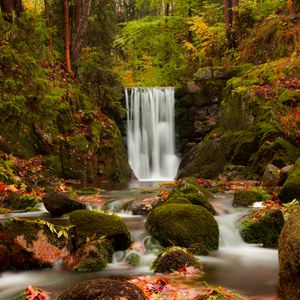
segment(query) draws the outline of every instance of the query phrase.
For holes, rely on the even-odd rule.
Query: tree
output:
[[[225,17],[226,33],[227,38],[230,47],[235,47],[236,45],[234,33],[233,29],[236,22],[236,17],[237,11],[236,13],[235,9],[238,5],[238,0],[224,0],[224,13]]]
[[[49,4],[48,0],[44,0],[45,12],[45,16],[47,24],[48,29],[49,29],[51,28],[49,12]],[[53,45],[52,33],[50,29],[49,35],[49,50],[52,51]]]
[[[3,16],[6,21],[13,22],[13,14],[15,11],[15,13],[18,19],[24,10],[23,7],[22,0],[0,0],[0,5]]]
[[[65,31],[65,51],[66,67],[67,71],[71,74],[73,74],[72,68],[71,68],[70,49],[70,42],[69,23],[69,11],[68,0],[64,0],[64,13]]]

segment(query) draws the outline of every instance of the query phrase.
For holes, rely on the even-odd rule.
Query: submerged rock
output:
[[[69,213],[76,210],[84,209],[85,205],[84,204],[80,202],[75,200],[72,196],[67,193],[61,192],[51,191],[53,192],[48,192],[43,196],[42,200],[46,209],[53,215],[56,216],[60,216],[64,214]]]
[[[283,203],[287,203],[295,199],[299,199],[300,197],[300,158],[299,158],[290,172],[289,175],[284,184],[278,195],[278,196],[281,200]]]
[[[186,267],[192,266],[199,269],[202,267],[200,261],[194,257],[192,253],[187,250],[187,249],[179,247],[171,247],[166,249],[161,253],[160,253],[153,263],[151,267],[156,273],[169,273],[180,270],[181,268]]]
[[[108,300],[118,300],[122,299],[133,300],[144,300],[146,299],[142,291],[136,286],[126,281],[97,278],[98,279],[89,280],[78,283],[70,287],[62,294],[58,298],[58,300],[84,300],[82,299],[91,300],[95,299]]]
[[[242,237],[245,242],[252,244],[262,244],[263,247],[270,248],[277,248],[280,233],[284,224],[284,220],[282,212],[278,209],[262,209],[253,211],[242,220],[240,227],[240,232]]]
[[[149,215],[146,222],[146,228],[152,236],[159,240],[164,246],[174,245],[188,248],[192,248],[195,244],[204,246],[201,252],[199,247],[197,245],[198,253],[196,254],[207,254],[208,251],[215,250],[218,248],[219,236],[219,232],[217,223],[211,213],[206,209],[200,206],[188,204],[168,204],[155,208]]]
[[[300,234],[300,206],[295,207],[289,218],[284,226],[280,235],[279,246],[279,291],[281,299],[286,300],[296,300],[300,299]]]
[[[45,267],[49,267],[52,263],[65,258],[70,254],[71,244],[69,239],[64,236],[63,233],[59,238],[58,235],[59,229],[67,233],[67,229],[63,227],[56,227],[56,232],[53,232],[53,224],[47,223],[41,223],[44,221],[35,221],[23,219],[14,219],[1,223],[0,228],[0,270],[15,269],[27,269]]]
[[[107,239],[112,243],[114,250],[126,250],[130,245],[132,241],[130,233],[127,227],[123,221],[119,217],[105,213],[101,213],[93,211],[83,210],[78,210],[69,214],[70,223],[75,226],[73,227],[74,235],[75,247],[79,247],[83,244],[88,240],[100,239],[105,237]]]

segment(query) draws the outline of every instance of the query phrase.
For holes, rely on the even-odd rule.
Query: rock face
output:
[[[63,294],[58,297],[58,300],[83,300],[81,299],[90,300],[98,299],[105,300],[118,300],[122,299],[135,300],[144,300],[146,299],[142,291],[136,286],[132,284],[125,281],[106,279],[99,278],[97,279],[89,280],[81,282],[72,286],[66,290]]]
[[[299,261],[300,253],[300,206],[297,206],[291,214],[289,218],[285,224],[280,235],[279,246],[279,288],[280,298],[284,300],[296,300],[300,299],[300,259]]]
[[[260,209],[262,210],[253,211],[242,220],[240,227],[240,232],[242,237],[245,242],[252,244],[261,244],[267,248],[277,248],[280,233],[284,224],[284,220],[282,212],[278,209]]]
[[[104,237],[112,243],[114,250],[126,250],[130,246],[131,242],[131,236],[129,231],[125,224],[119,217],[111,215],[104,213],[100,213],[92,211],[84,210],[78,210],[69,214],[70,223],[73,225],[75,246],[79,247],[83,244],[88,240],[104,238]]]
[[[271,197],[272,196],[264,192],[256,190],[237,190],[234,192],[233,205],[235,207],[246,207],[250,206],[255,202],[259,202]]]
[[[146,228],[152,236],[159,240],[164,246],[169,246],[174,245],[189,248],[197,247],[197,254],[207,254],[209,251],[218,249],[219,236],[219,232],[217,223],[210,212],[206,209],[200,206],[185,204],[166,204],[154,209],[149,215],[146,222]]]
[[[1,270],[14,269],[27,269],[44,267],[48,267],[56,261],[66,258],[70,253],[71,245],[69,239],[66,239],[63,234],[59,239],[58,235],[50,230],[51,223],[43,224],[30,220],[23,219],[21,220],[16,220],[6,221],[0,224],[0,266]],[[65,228],[61,227],[60,230]]]
[[[194,257],[192,253],[187,250],[187,249],[179,247],[171,247],[166,249],[161,253],[160,253],[153,263],[151,267],[154,271],[154,272],[161,273],[168,273],[172,272],[177,271],[184,267],[192,266],[196,268],[201,269],[201,264],[199,260]]]
[[[273,192],[275,188],[279,185],[280,181],[280,169],[277,167],[271,164],[267,165],[262,177],[261,182],[262,187],[266,189],[269,192]]]
[[[300,159],[298,159],[293,167],[290,172],[289,175],[284,184],[278,195],[278,196],[284,204],[285,203],[289,202],[295,199],[299,199],[300,197]]]
[[[54,192],[48,192],[43,196],[42,200],[46,209],[54,216],[60,216],[64,214],[69,213],[76,210],[84,209],[85,205],[80,202],[75,200],[72,196],[67,193],[60,192],[56,192],[52,191]]]

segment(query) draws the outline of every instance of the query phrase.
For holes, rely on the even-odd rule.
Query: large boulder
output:
[[[271,195],[268,194],[262,190],[255,189],[253,190],[237,190],[234,192],[233,205],[235,207],[246,207],[251,206],[254,202],[258,202],[271,198]]]
[[[199,260],[193,256],[193,254],[186,249],[184,248],[174,246],[166,249],[161,253],[158,256],[153,263],[151,267],[154,271],[154,272],[161,273],[168,273],[180,270],[181,268],[186,267],[192,266],[196,268],[201,269],[202,268],[201,264]]]
[[[83,244],[88,240],[94,240],[99,239],[104,237],[112,242],[114,250],[126,250],[130,245],[132,241],[130,233],[127,227],[123,221],[117,216],[112,215],[105,213],[101,213],[93,211],[83,210],[77,210],[68,214],[71,224],[74,225],[73,232],[74,230],[74,235],[75,247],[79,247]]]
[[[266,167],[262,177],[261,182],[262,187],[266,189],[269,192],[273,192],[280,182],[280,169],[272,164],[268,164]]]
[[[300,299],[300,233],[300,205],[296,206],[285,224],[280,235],[279,244],[279,287],[280,299],[287,300],[296,300]]]
[[[60,216],[64,214],[69,213],[76,210],[84,209],[85,205],[82,203],[74,199],[70,194],[64,192],[60,192],[52,191],[50,192],[46,192],[42,199],[43,202],[46,209],[54,216]]]
[[[105,268],[108,263],[112,262],[113,253],[113,249],[112,245],[109,241],[105,240],[97,240],[82,245],[77,251],[75,255],[72,257],[68,267],[73,270],[86,272],[87,271],[92,272],[99,271]]]
[[[219,235],[218,225],[211,213],[206,209],[200,206],[188,204],[168,204],[155,208],[149,215],[146,222],[146,228],[152,236],[159,240],[164,246],[170,246],[174,245],[189,248],[194,248],[197,244],[197,254],[205,254],[209,251],[218,249]],[[203,247],[199,247],[200,244]]]
[[[284,204],[285,203],[289,202],[295,199],[299,199],[300,197],[300,157],[296,162],[293,168],[290,172],[288,177],[278,195],[278,196]]]
[[[0,224],[0,270],[15,269],[27,269],[44,267],[48,267],[55,262],[65,258],[70,255],[71,244],[68,238],[68,227],[57,226],[47,222],[40,220],[15,219],[6,221]]]
[[[253,211],[245,217],[242,221],[240,225],[240,232],[242,237],[245,242],[252,244],[262,244],[263,247],[270,248],[277,248],[280,233],[284,224],[284,218],[282,212],[278,209],[261,209]]]
[[[58,300],[92,300],[96,299],[107,300],[118,300],[122,299],[133,300],[144,300],[146,299],[142,291],[136,286],[128,282],[119,280],[106,279],[100,278],[96,278],[98,279],[89,280],[78,283],[70,287],[62,294],[58,298]]]

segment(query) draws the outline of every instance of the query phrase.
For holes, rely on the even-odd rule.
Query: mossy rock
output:
[[[43,222],[24,219],[6,220],[0,224],[0,270],[15,269],[19,270],[45,267],[49,267],[56,261],[63,259],[69,255],[71,250],[71,241],[63,235],[58,238],[58,232],[62,230],[66,232],[68,231],[66,227],[60,226],[55,227],[57,234],[53,230],[53,224]]]
[[[165,203],[166,204],[192,204],[188,199],[184,197],[184,193],[181,197],[180,194],[178,197],[174,196],[167,199]]]
[[[298,159],[295,164],[293,168],[290,172],[288,177],[281,189],[278,195],[278,196],[283,203],[287,203],[295,199],[300,199],[300,159]]]
[[[8,208],[14,210],[24,210],[29,207],[33,207],[40,202],[40,199],[36,196],[32,194],[21,194],[14,192],[12,192],[2,200],[2,202],[1,206],[5,208]]]
[[[68,214],[71,224],[74,225],[74,234],[75,246],[78,247],[85,243],[88,239],[89,240],[99,239],[104,237],[112,242],[114,250],[126,250],[130,245],[132,241],[130,233],[127,227],[123,221],[119,217],[111,215],[105,213],[101,213],[93,211],[83,210],[77,210]]]
[[[258,202],[271,198],[271,195],[267,194],[265,191],[256,189],[251,189],[253,190],[237,190],[234,192],[233,205],[235,207],[246,207],[251,206],[254,202]]]
[[[97,240],[83,245],[78,249],[74,257],[75,264],[72,269],[76,271],[87,272],[94,272],[99,271],[105,268],[108,263],[112,262],[113,253],[114,251],[111,242],[106,240]]]
[[[46,192],[42,199],[43,202],[45,207],[52,215],[56,216],[60,216],[64,214],[69,213],[76,210],[84,209],[85,205],[82,203],[73,198],[70,194],[64,192],[60,192],[53,191],[49,192]]]
[[[181,268],[186,267],[192,266],[196,268],[201,269],[201,263],[198,259],[194,257],[192,253],[185,248],[177,247],[170,247],[166,249],[162,253],[161,252],[152,264],[151,268],[157,273],[169,273],[180,270]]]
[[[284,220],[282,212],[278,209],[263,209],[252,212],[242,220],[240,227],[240,232],[242,237],[245,242],[253,244],[261,244],[267,248],[277,248],[280,233],[284,224]]]
[[[296,300],[300,299],[300,256],[300,207],[298,204],[293,210],[289,218],[285,224],[280,235],[279,244],[279,289],[280,299],[287,300]]]
[[[200,206],[187,204],[167,204],[156,208],[149,214],[146,223],[146,228],[150,233],[154,237],[158,240],[165,246],[169,246],[174,245],[188,248],[193,246],[193,244],[201,243],[206,248],[208,252],[214,250],[218,249],[219,237],[219,231],[217,223],[211,213],[206,209]]]
[[[146,300],[146,299],[142,291],[137,286],[125,281],[108,279],[98,278],[97,279],[87,280],[76,284],[70,287],[63,293],[58,297],[58,300],[80,300],[84,299],[89,300],[97,299],[106,300],[118,300],[122,299],[133,300]]]

